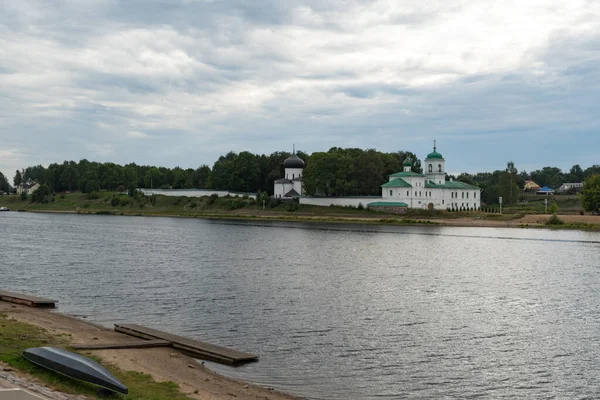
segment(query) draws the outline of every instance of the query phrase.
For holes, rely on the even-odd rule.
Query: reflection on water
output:
[[[261,354],[260,362],[235,369],[211,364],[217,371],[315,399],[433,398],[595,398],[599,385],[600,235],[596,233],[507,229],[420,227],[354,226],[316,224],[215,222],[190,219],[56,215],[5,213],[0,216],[0,286],[8,290],[25,291],[59,299],[61,312],[85,315],[101,323],[133,322]]]

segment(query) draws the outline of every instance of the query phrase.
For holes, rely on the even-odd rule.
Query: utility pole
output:
[[[502,197],[499,197],[500,213],[501,215],[502,213]]]

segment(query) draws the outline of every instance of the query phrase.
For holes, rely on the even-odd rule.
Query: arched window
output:
[[[409,197],[409,191],[407,191],[407,197]]]
[[[429,172],[432,172],[433,168],[432,164],[429,164],[429,169],[428,167]]]
[[[295,174],[292,174],[292,179],[295,179]]]
[[[474,199],[476,199],[476,192],[474,192],[473,195]]]
[[[466,196],[467,200],[469,198],[469,194],[467,191]]]
[[[441,164],[438,164],[438,172],[442,172],[442,168]]]
[[[464,192],[462,192],[462,197],[464,200],[465,195],[464,197]]]
[[[419,197],[421,197],[421,192],[419,190]]]
[[[393,196],[393,190],[390,190],[390,196]]]

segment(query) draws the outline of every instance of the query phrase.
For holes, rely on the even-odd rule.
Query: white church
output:
[[[389,175],[388,182],[381,185],[382,191],[381,197],[319,197],[303,196],[302,183],[302,174],[305,164],[295,153],[284,161],[285,177],[274,182],[274,197],[286,199],[299,198],[300,204],[307,204],[325,206],[335,205],[356,207],[360,204],[365,207],[397,212],[410,208],[448,210],[446,209],[465,210],[475,210],[480,208],[480,188],[460,181],[445,181],[445,158],[438,152],[434,141],[433,152],[427,155],[424,162],[424,174],[412,172],[412,161],[408,159],[403,162],[403,171]]]
[[[285,171],[285,177],[274,181],[274,198],[297,198],[301,196],[303,192],[302,187],[302,172],[305,166],[304,161],[295,154],[295,145],[294,150],[291,156],[285,160],[283,164]]]
[[[388,176],[389,181],[382,185],[382,196],[379,207],[385,207],[384,203],[388,202],[401,207],[398,203],[403,203],[406,208],[435,209],[456,209],[475,210],[480,208],[480,188],[460,181],[445,181],[445,158],[438,152],[434,141],[433,152],[428,154],[425,159],[424,174],[412,172],[412,160],[405,160],[403,164],[403,171]]]

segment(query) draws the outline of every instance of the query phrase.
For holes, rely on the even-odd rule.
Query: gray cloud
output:
[[[598,97],[600,30],[596,23],[600,12],[593,2],[577,1],[549,8],[544,1],[490,8],[493,1],[436,1],[432,2],[362,1],[141,1],[94,0],[49,2],[9,2],[0,15],[0,170],[11,175],[14,169],[28,165],[83,158],[115,161],[190,166],[212,162],[227,150],[266,152],[289,148],[292,141],[305,151],[320,151],[332,146],[372,147],[387,150],[410,149],[420,154],[429,150],[433,137],[437,138],[454,170],[486,170],[500,168],[508,158],[524,164],[556,164],[564,167],[593,158],[599,143],[595,101]]]

